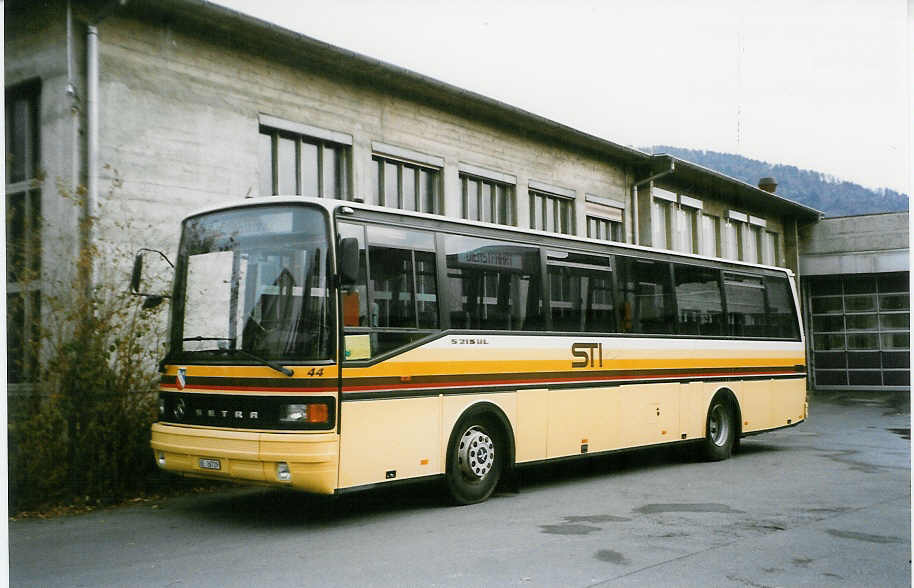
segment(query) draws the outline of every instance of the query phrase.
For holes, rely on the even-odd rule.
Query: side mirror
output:
[[[153,309],[157,307],[161,304],[164,299],[164,296],[158,295],[150,295],[145,298],[141,307],[145,310]]]
[[[359,246],[358,239],[350,237],[341,239],[340,250],[340,277],[342,285],[352,285],[358,282],[359,274]]]
[[[133,294],[140,294],[139,290],[141,282],[142,269],[143,263],[143,253],[139,252],[135,257],[130,282],[130,289]]]
[[[144,291],[150,288],[150,284],[143,284],[143,278],[144,258],[147,253],[152,253],[156,254],[173,270],[174,266],[165,254],[160,251],[146,248],[141,248],[135,256],[129,286],[131,294],[145,297],[143,308],[147,309],[153,308],[161,303],[163,298],[170,298],[169,294]],[[155,276],[165,269],[158,260],[158,258],[154,258],[152,267],[153,271],[152,281],[154,282],[152,289],[163,289],[160,283],[161,279]]]

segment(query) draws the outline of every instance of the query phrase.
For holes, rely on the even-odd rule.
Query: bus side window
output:
[[[625,328],[630,308],[631,324],[631,332],[639,334],[671,334],[675,332],[676,324],[673,295],[670,280],[669,263],[618,256],[619,287],[623,302],[621,321]]]
[[[434,232],[377,225],[367,225],[368,255],[368,279],[369,313],[367,326],[371,328],[370,339],[372,356],[392,351],[422,338],[438,328],[438,296]]]
[[[358,239],[360,253],[359,277],[354,285],[344,287],[341,293],[343,321],[346,343],[346,357],[352,360],[365,360],[409,344],[427,335],[438,327],[438,302],[434,236],[432,232],[382,226],[339,222],[338,229],[340,239],[349,237]]]
[[[765,289],[761,278],[747,275],[724,273],[724,288],[727,311],[727,321],[730,335],[738,337],[765,337],[767,329],[767,319],[765,305]]]
[[[615,332],[615,321],[611,274],[608,257],[588,254],[559,251],[547,251],[548,264],[547,269],[550,286],[550,306],[552,318],[552,329],[556,331],[585,332]]]
[[[723,321],[722,298],[720,283],[720,270],[680,264],[674,264],[676,300],[679,317],[679,334],[718,336],[723,334]]]
[[[434,234],[430,232],[373,225],[368,225],[369,256],[369,284],[373,303],[377,305],[377,318],[373,320],[371,327],[388,328],[438,329],[438,310]]]
[[[779,338],[799,339],[799,332],[793,298],[787,278],[783,277],[765,277],[767,309],[768,336]]]
[[[448,269],[449,309],[453,328],[492,330],[542,330],[544,325],[542,294],[539,265],[539,249],[535,247],[472,237],[446,235],[445,248]]]

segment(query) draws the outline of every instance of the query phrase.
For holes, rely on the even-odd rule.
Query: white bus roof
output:
[[[602,246],[608,245],[633,251],[640,251],[691,259],[778,271],[794,276],[793,272],[788,268],[758,264],[724,258],[709,257],[700,255],[621,242],[600,240],[585,237],[555,233],[513,226],[474,221],[434,214],[411,211],[336,199],[296,196],[269,196],[263,197],[248,198],[211,206],[197,210],[185,216],[182,222],[196,216],[226,210],[265,205],[290,204],[304,204],[315,205],[325,209],[331,215],[339,209],[346,207],[355,210],[363,210],[438,221],[444,221],[457,226],[484,227],[506,232],[566,241],[594,244]]]

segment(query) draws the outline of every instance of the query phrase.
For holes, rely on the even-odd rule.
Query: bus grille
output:
[[[159,422],[189,425],[197,425],[243,429],[293,430],[328,430],[334,428],[336,400],[332,397],[298,396],[265,396],[159,392]],[[318,423],[281,423],[279,417],[283,404],[318,403],[327,405],[328,422]]]

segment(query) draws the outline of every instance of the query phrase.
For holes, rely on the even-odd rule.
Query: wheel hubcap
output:
[[[472,480],[479,480],[485,477],[493,468],[495,456],[494,443],[484,430],[477,426],[473,426],[466,431],[461,438],[458,446],[457,457],[460,470],[464,476]]]
[[[716,404],[712,410],[709,420],[709,434],[713,443],[718,446],[723,446],[728,438],[729,434],[729,421],[726,407],[721,404]]]

